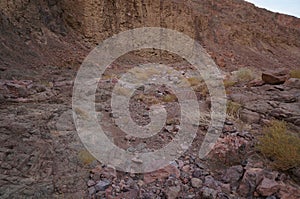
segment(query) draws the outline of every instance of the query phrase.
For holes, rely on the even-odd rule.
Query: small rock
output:
[[[125,140],[131,141],[131,140],[133,136],[129,135],[126,135],[125,138]]]
[[[293,88],[300,89],[300,79],[296,78],[291,78],[287,80],[284,85],[288,87]]]
[[[299,182],[300,182],[300,168],[299,167],[297,168],[293,168],[291,171],[292,177],[295,177],[295,180]]]
[[[284,91],[285,88],[284,85],[276,85],[273,87],[281,91]]]
[[[201,190],[203,198],[212,199],[218,198],[217,197],[217,191],[213,189],[207,187],[203,187]]]
[[[201,187],[203,183],[201,179],[196,178],[192,178],[191,180],[191,184],[193,188],[200,188]]]
[[[208,175],[210,176],[205,176],[204,183],[205,186],[211,188],[216,189],[220,188],[219,183],[220,185],[220,181],[215,180],[212,176]]]
[[[201,169],[205,169],[206,167],[206,165],[199,161],[201,160],[197,159],[196,158],[196,163],[197,167],[199,167]]]
[[[282,183],[280,183],[280,188],[278,189],[280,189],[278,193],[276,195],[279,197],[277,198],[288,199],[299,199],[300,197],[300,189],[298,187],[294,187],[294,186]]]
[[[224,126],[223,129],[223,131],[221,132],[226,133],[236,133],[237,131],[236,127],[234,126]]]
[[[257,79],[250,81],[248,84],[249,87],[258,87],[264,85],[265,82],[261,80],[255,80]]]
[[[237,135],[244,138],[253,139],[253,137],[250,133],[246,131],[241,131],[243,132],[238,132],[238,134]]]
[[[264,170],[260,168],[250,168],[246,170],[240,183],[238,188],[238,192],[242,197],[246,197],[250,195],[253,195],[254,192],[256,187],[258,184],[263,178],[263,174]]]
[[[0,67],[0,71],[4,71],[8,69],[5,67]]]
[[[234,184],[238,182],[239,180],[243,175],[243,167],[240,165],[236,166],[233,166],[227,169],[225,173],[222,178],[222,181],[226,183],[229,183]]]
[[[142,164],[144,162],[142,160],[137,158],[138,157],[134,157],[133,159],[132,157],[132,162],[139,164]]]
[[[144,174],[144,180],[145,184],[148,184],[154,182],[156,180],[162,181],[162,180],[171,176],[175,178],[179,178],[180,176],[180,170],[176,167],[172,165],[169,165],[161,169],[157,170],[153,172],[147,173]]]
[[[141,187],[145,184],[143,180],[139,180],[137,183],[138,186]]]
[[[260,114],[257,113],[252,111],[246,110],[245,109],[241,111],[240,114],[240,119],[245,122],[248,123],[259,123],[260,119]]]
[[[229,125],[230,126],[234,124],[230,121],[226,120],[225,123],[225,125]]]
[[[184,162],[181,160],[177,160],[178,166],[180,168],[182,168],[184,166]]]
[[[119,118],[119,117],[117,113],[109,113],[109,116],[112,118]]]
[[[12,166],[9,164],[5,162],[1,163],[1,168],[3,169],[7,169],[8,170],[12,169]]]
[[[269,179],[265,177],[264,177],[262,181],[258,187],[257,188],[257,192],[263,196],[268,196],[272,195],[278,191],[279,189],[279,185],[275,180]]]
[[[229,184],[220,183],[220,186],[222,190],[223,191],[227,193],[230,193],[232,190],[231,185]],[[235,190],[235,189],[236,188],[232,189]]]
[[[101,175],[108,179],[116,178],[117,176],[116,169],[115,167],[111,165],[107,165],[106,167],[102,168]]]
[[[124,192],[120,194],[116,197],[112,197],[115,199],[129,199],[138,198],[139,194],[139,190],[135,189],[131,189],[128,191]]]
[[[190,170],[190,165],[186,165],[182,167],[182,171],[186,172],[187,174]]]
[[[202,175],[202,170],[198,168],[196,169],[195,169],[192,175],[193,177],[198,178]]]
[[[56,124],[56,130],[61,131],[71,131],[75,129],[75,127],[72,115],[73,115],[73,114],[72,110],[68,110],[68,111],[63,112],[57,119],[55,126]]]
[[[168,196],[167,198],[173,199],[177,198],[178,195],[181,189],[181,187],[179,186],[171,186],[173,187],[169,187],[166,192],[167,197]]]
[[[94,186],[97,192],[98,191],[104,191],[108,188],[111,183],[109,180],[102,180],[100,181]]]
[[[87,183],[88,187],[94,186],[96,184],[94,180],[89,180]]]
[[[95,187],[89,187],[88,190],[88,192],[90,196],[94,194],[95,194],[96,190]]]
[[[166,130],[166,131],[171,132],[173,131],[173,126],[168,125],[164,127]]]

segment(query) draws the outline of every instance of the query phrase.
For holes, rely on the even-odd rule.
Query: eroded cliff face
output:
[[[6,65],[24,63],[71,65],[80,63],[91,47],[112,35],[125,30],[148,26],[163,27],[172,29],[182,32],[199,41],[207,50],[215,60],[219,66],[229,70],[243,66],[264,68],[283,67],[293,68],[299,66],[300,60],[300,20],[293,17],[273,13],[257,8],[250,4],[241,0],[194,0],[184,1],[174,0],[170,1],[162,0],[100,0],[43,0],[35,1],[21,0],[17,1],[7,0],[0,3],[1,11],[1,58]]]

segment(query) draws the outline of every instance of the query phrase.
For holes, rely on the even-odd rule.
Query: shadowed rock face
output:
[[[33,63],[44,64],[71,65],[78,64],[88,52],[88,47],[92,47],[106,38],[121,31],[146,26],[158,26],[173,29],[184,33],[196,39],[202,44],[221,67],[230,70],[245,66],[263,68],[278,68],[282,67],[291,68],[299,67],[300,59],[300,19],[293,17],[274,13],[255,7],[251,4],[240,0],[230,0],[174,1],[156,0],[152,1],[148,0],[139,1],[131,0],[105,0],[101,1],[93,0],[52,0],[34,1],[21,0],[17,1],[4,1],[0,2],[1,32],[1,64],[8,65],[22,64],[29,65]]]

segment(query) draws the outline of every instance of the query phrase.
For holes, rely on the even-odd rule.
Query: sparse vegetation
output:
[[[116,94],[118,94],[124,96],[130,97],[131,95],[131,90],[129,88],[121,87],[116,87],[118,88],[114,88],[116,89],[114,90]]]
[[[89,152],[90,151],[84,150],[83,150],[79,152],[78,157],[81,162],[86,165],[90,164],[91,163],[96,160]]]
[[[236,70],[235,76],[236,74],[235,78],[236,76],[236,81],[240,83],[244,82],[248,82],[254,79],[255,79],[255,78],[252,71],[248,68],[240,68],[237,72]]]
[[[296,78],[300,79],[300,70],[298,69],[294,69],[296,70],[291,70],[290,73],[290,77],[292,78]]]
[[[199,85],[196,89],[197,91],[201,92],[201,94],[203,97],[207,97],[209,93],[209,91],[205,83],[203,81],[203,83]]]
[[[176,95],[172,94],[166,94],[168,95],[164,95],[162,100],[164,101],[162,102],[173,102],[177,101],[177,99]]]
[[[228,88],[233,86],[237,83],[231,79],[225,79],[224,82],[224,87],[227,88]]]
[[[209,92],[208,88],[207,87],[205,82],[201,78],[195,77],[191,77],[187,79],[189,83],[196,92],[200,92],[203,97],[204,97],[208,96]]]
[[[159,99],[154,96],[151,95],[139,94],[134,98],[141,101],[145,103],[146,104],[151,105],[158,104],[160,103]]]
[[[227,115],[237,118],[239,117],[239,112],[242,106],[241,104],[234,102],[230,100],[227,103]]]
[[[280,121],[274,120],[266,127],[263,130],[264,135],[260,138],[257,147],[262,154],[273,161],[273,165],[276,169],[283,170],[287,170],[295,167],[300,165],[300,139],[298,135],[294,135],[287,130],[287,125],[284,121]]]
[[[195,86],[196,86],[202,83],[203,81],[200,79],[196,77],[189,77],[191,78],[187,78],[187,79],[189,83],[192,87]]]

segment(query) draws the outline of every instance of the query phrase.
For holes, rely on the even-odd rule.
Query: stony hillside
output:
[[[264,10],[242,0],[57,0],[0,0],[0,198],[60,198],[153,199],[175,198],[192,199],[206,198],[213,199],[300,199],[300,69],[300,19]],[[157,134],[147,138],[135,137],[127,134],[118,127],[116,120],[125,119],[123,115],[113,114],[111,100],[114,87],[120,82],[127,86],[126,81],[122,82],[117,79],[124,73],[130,70],[130,74],[141,79],[151,78],[179,82],[184,78],[189,82],[197,100],[202,113],[200,121],[192,124],[197,130],[195,139],[190,147],[184,145],[179,147],[189,149],[179,158],[171,162],[168,166],[149,173],[132,173],[119,171],[114,165],[106,164],[95,159],[83,145],[77,134],[73,118],[72,100],[74,80],[79,67],[89,52],[99,43],[112,35],[122,31],[145,26],[165,27],[182,32],[197,40],[208,52],[218,65],[224,77],[224,84],[228,101],[225,124],[214,148],[206,158],[199,158],[199,149],[209,126],[212,101],[207,87],[195,69],[187,62],[174,54],[150,49],[125,55],[121,57],[109,66],[96,86],[95,105],[96,113],[102,116],[99,122],[107,137],[117,146],[131,153],[146,153],[162,148],[172,141],[180,131],[180,103],[174,92],[168,86],[148,83],[143,87],[138,88],[130,99],[130,115],[133,121],[142,126],[151,122],[150,113],[151,105],[162,104],[167,114],[165,124]],[[131,70],[140,63],[148,63],[152,61],[163,63],[174,68],[181,76],[154,67],[149,71],[142,68]],[[135,164],[144,164],[139,158],[130,160]],[[121,90],[119,94],[128,96],[128,89]],[[189,111],[187,115],[193,118],[196,113]]]

